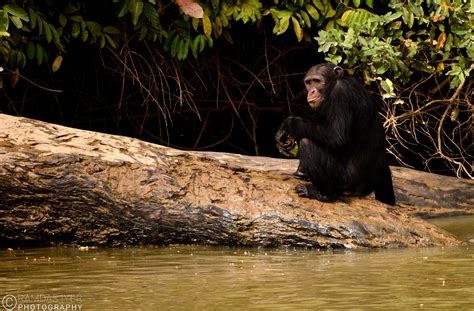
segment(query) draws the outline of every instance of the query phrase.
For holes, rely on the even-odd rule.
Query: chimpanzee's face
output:
[[[325,99],[325,94],[327,94],[327,88],[331,87],[330,82],[343,76],[343,70],[341,67],[330,64],[320,64],[310,68],[306,74],[304,80],[305,87],[307,91],[307,101],[310,106],[313,110],[317,109]]]
[[[323,74],[321,69],[319,68],[312,67],[307,73],[304,79],[304,83],[307,91],[307,101],[310,106],[315,111],[320,105],[324,99],[323,92],[326,86],[326,79]]]

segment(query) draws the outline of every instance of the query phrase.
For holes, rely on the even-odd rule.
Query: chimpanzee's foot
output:
[[[295,189],[297,193],[300,197],[306,197],[311,199],[315,199],[319,201],[328,202],[332,202],[336,200],[338,196],[324,194],[310,184],[311,185],[302,184],[298,184],[295,188]]]

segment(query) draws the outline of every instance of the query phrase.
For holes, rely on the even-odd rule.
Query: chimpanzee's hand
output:
[[[288,157],[297,157],[298,153],[298,142],[297,138],[293,134],[292,128],[296,122],[295,117],[290,116],[284,120],[282,124],[277,132],[275,136],[275,140],[277,141],[277,147],[280,153]]]
[[[280,126],[280,127],[275,136],[275,140],[279,143],[286,143],[287,139],[287,136],[290,135],[297,141],[300,139],[295,132],[295,129],[300,122],[301,122],[301,118],[299,117],[289,116],[284,120]]]

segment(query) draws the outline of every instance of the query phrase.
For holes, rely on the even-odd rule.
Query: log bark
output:
[[[300,182],[291,175],[296,169],[297,161],[219,153],[182,151],[129,138],[75,129],[33,120],[0,114],[0,245],[82,245],[113,246],[184,243],[238,246],[288,246],[324,248],[403,247],[457,245],[461,243],[448,233],[412,214],[421,213],[432,215],[434,211],[442,210],[473,213],[472,181],[431,175],[400,168],[394,168],[394,180],[399,204],[395,207],[387,206],[371,198],[345,198],[332,204],[298,197],[293,188]]]

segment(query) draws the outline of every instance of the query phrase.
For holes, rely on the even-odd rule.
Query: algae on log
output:
[[[186,152],[157,145],[130,138],[79,130],[28,119],[0,114],[0,245],[86,245],[115,246],[149,244],[189,243],[240,246],[289,246],[327,248],[400,247],[455,245],[460,243],[451,235],[397,207],[389,207],[370,198],[348,198],[331,204],[298,197],[293,189],[299,181],[288,174],[296,169],[297,161],[206,152]]]

